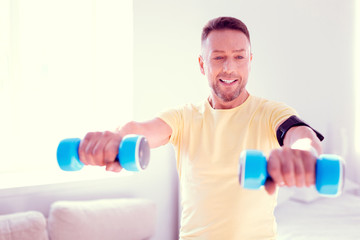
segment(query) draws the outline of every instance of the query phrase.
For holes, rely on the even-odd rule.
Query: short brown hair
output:
[[[240,20],[236,18],[232,17],[219,17],[209,21],[204,27],[202,33],[201,37],[201,41],[203,41],[207,38],[211,31],[215,30],[219,30],[228,29],[238,30],[245,34],[249,41],[250,43],[250,37],[249,32],[245,24]]]

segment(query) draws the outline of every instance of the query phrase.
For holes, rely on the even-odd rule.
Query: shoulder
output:
[[[187,116],[192,115],[198,115],[203,113],[205,108],[205,102],[200,102],[198,103],[189,103],[181,105],[161,111],[157,116],[163,119],[172,118],[177,118],[182,119]]]
[[[181,106],[177,109],[180,111],[185,115],[201,115],[205,112],[208,107],[207,105],[209,105],[207,101],[205,100],[200,102],[194,103],[188,103]]]
[[[274,110],[289,109],[293,109],[285,103],[283,102],[268,99],[261,97],[251,95],[251,101],[253,105],[255,105],[263,110],[267,110],[271,111]]]

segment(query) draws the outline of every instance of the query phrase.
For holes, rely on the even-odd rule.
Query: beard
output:
[[[241,84],[238,84],[237,88],[235,90],[231,91],[225,91],[221,88],[219,80],[214,83],[212,83],[211,88],[214,92],[218,98],[219,98],[225,102],[230,102],[238,98],[241,93],[243,89],[241,86]],[[237,80],[240,81],[241,81],[241,79]]]

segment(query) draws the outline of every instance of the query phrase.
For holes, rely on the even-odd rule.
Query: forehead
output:
[[[209,52],[216,51],[230,51],[239,50],[243,49],[248,50],[250,49],[250,44],[245,34],[238,30],[226,29],[222,30],[213,30],[203,42],[202,45],[203,50],[205,50]]]

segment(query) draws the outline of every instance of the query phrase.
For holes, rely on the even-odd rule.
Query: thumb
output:
[[[106,163],[106,171],[119,172],[123,169],[122,168],[119,163],[118,161],[114,161],[116,162],[112,162]]]
[[[277,185],[276,184],[273,180],[269,178],[270,179],[267,179],[264,186],[266,191],[271,195],[275,193]]]

